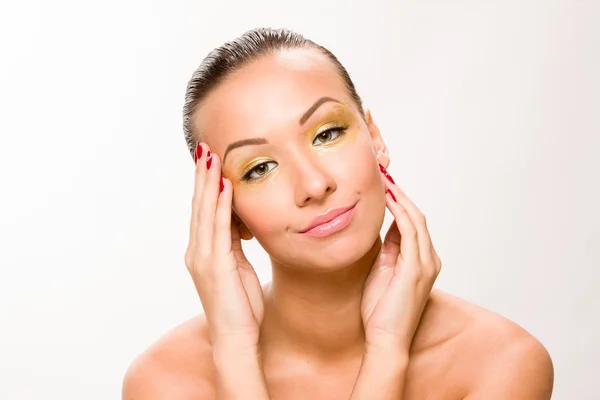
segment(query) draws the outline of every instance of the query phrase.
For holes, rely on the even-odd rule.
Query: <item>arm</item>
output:
[[[502,351],[495,360],[491,363],[482,380],[476,384],[473,390],[466,396],[465,400],[499,400],[503,399],[520,400],[550,400],[553,390],[554,372],[552,360],[543,345],[533,337],[526,337],[518,340],[509,346],[506,351]]]
[[[259,335],[264,313],[264,304],[262,288],[255,271],[243,252],[239,224],[232,220],[232,201],[233,191],[232,182],[222,176],[221,159],[216,153],[211,153],[206,143],[198,142],[195,155],[196,171],[189,244],[185,256],[185,262],[202,303],[209,329],[212,346],[212,359],[216,372],[217,394],[218,399],[240,399],[257,400],[270,399],[260,360]]]
[[[236,399],[251,400],[270,400],[270,396],[268,390],[263,370],[259,350],[256,353],[244,351],[244,352],[215,348],[213,351],[213,359],[216,370],[217,392],[217,398],[220,400],[232,400]]]
[[[366,352],[362,362],[356,382],[349,400],[402,400],[408,366],[408,352],[398,352],[390,351],[388,352],[371,353]]]
[[[387,173],[383,165],[379,164],[386,187],[386,205],[395,216],[379,252],[366,279],[361,302],[361,315],[365,330],[365,341],[366,347],[361,366],[350,400],[372,400],[403,399],[411,344],[425,305],[428,300],[433,284],[441,269],[441,261],[433,247],[424,216]]]

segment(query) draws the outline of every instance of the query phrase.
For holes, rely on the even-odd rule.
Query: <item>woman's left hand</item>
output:
[[[413,337],[435,281],[441,269],[441,262],[433,246],[427,227],[425,217],[394,181],[380,164],[380,169],[384,177],[386,189],[386,204],[395,218],[387,233],[381,249],[373,265],[364,287],[361,308],[361,313],[366,335],[366,351],[401,351],[408,355]]]

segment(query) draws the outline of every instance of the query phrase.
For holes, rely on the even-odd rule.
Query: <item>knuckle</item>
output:
[[[193,258],[191,254],[191,251],[188,249],[185,253],[184,258],[184,262],[185,264],[187,269],[190,270],[193,266]]]
[[[435,264],[433,263],[429,265],[428,264],[427,273],[427,279],[430,280],[434,279],[437,277],[438,273],[438,271]]]
[[[190,270],[199,270],[200,266],[205,265],[210,261],[211,253],[210,249],[205,246],[196,244],[195,246],[188,246],[184,256],[184,260],[187,268]]]
[[[206,246],[199,246],[199,248],[196,252],[195,259],[196,262],[200,262],[200,264],[203,264],[205,260],[209,259],[211,255],[211,253],[210,249]]]
[[[406,218],[410,218],[410,217],[405,207],[403,206],[399,203],[396,203],[399,205],[398,209],[399,214],[405,217]]]
[[[439,257],[435,251],[434,249],[432,252],[432,254],[435,265],[437,269],[441,269],[442,263],[441,259]]]
[[[196,194],[198,193],[194,194],[191,201],[192,205],[192,208],[199,208],[201,204],[201,198],[200,194]]]
[[[195,170],[195,173],[196,177],[200,177],[203,173],[203,168],[199,166],[197,166]]]
[[[417,239],[418,241],[418,232],[414,225],[411,225],[409,229],[408,227],[408,231],[407,233],[410,237],[416,241]]]
[[[407,265],[406,269],[405,267],[405,272],[407,279],[414,283],[418,283],[422,279],[423,275],[422,269],[418,267],[420,266],[412,265]]]

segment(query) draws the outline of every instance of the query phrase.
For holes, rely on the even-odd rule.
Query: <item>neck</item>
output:
[[[364,284],[382,244],[379,235],[370,250],[360,259],[347,267],[331,272],[317,274],[313,272],[308,273],[285,267],[272,260],[273,274],[272,281],[265,286],[265,313],[261,328],[261,351],[271,354],[275,352],[288,354],[292,353],[319,360],[327,360],[350,357],[362,357],[364,349],[364,329],[360,309]]]

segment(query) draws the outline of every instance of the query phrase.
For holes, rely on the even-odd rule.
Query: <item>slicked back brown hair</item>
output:
[[[191,155],[193,156],[198,139],[198,133],[193,131],[193,117],[195,111],[204,98],[222,82],[230,74],[244,66],[244,65],[265,55],[274,54],[282,50],[298,48],[313,48],[321,52],[331,60],[336,68],[357,108],[364,120],[364,114],[361,100],[349,75],[344,67],[330,51],[297,33],[284,28],[279,29],[269,28],[257,28],[246,32],[241,36],[214,49],[207,55],[193,74],[187,85],[183,110],[183,128],[186,142]]]

